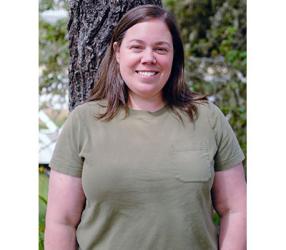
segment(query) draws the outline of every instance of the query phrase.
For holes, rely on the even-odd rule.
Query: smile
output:
[[[149,77],[149,76],[153,76],[157,74],[158,74],[158,72],[152,71],[136,71],[136,73],[142,76]]]

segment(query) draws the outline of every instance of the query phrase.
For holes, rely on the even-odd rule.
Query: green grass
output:
[[[41,166],[39,169],[39,250],[44,250],[44,240],[45,222],[45,218],[47,201],[48,191],[48,183],[49,179],[44,170]]]

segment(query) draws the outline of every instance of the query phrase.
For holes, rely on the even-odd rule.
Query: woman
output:
[[[50,164],[51,170],[46,221],[45,250],[67,249],[142,250],[157,249],[161,250],[212,249],[245,249],[245,211],[246,195],[242,161],[244,157],[233,132],[220,110],[203,97],[191,92],[183,80],[184,56],[182,42],[172,16],[160,7],[146,5],[132,9],[123,17],[114,31],[111,42],[101,66],[100,75],[89,102],[79,106],[71,113],[58,140],[57,145]],[[214,207],[222,218],[219,233],[211,220]]]

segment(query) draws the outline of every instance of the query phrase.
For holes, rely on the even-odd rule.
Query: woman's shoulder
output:
[[[198,110],[198,114],[199,116],[202,115],[215,115],[219,113],[221,113],[221,111],[218,106],[210,101],[203,101],[205,102],[200,102],[196,104],[196,106]]]
[[[103,110],[106,106],[106,102],[104,100],[100,100],[98,101],[90,101],[80,104],[74,108],[71,112],[72,115],[82,118],[86,117],[90,117],[90,116],[94,117]]]
[[[211,127],[214,127],[219,119],[225,119],[225,117],[223,113],[218,106],[210,101],[205,101],[207,102],[202,102],[197,104],[198,115],[198,119],[201,120],[208,120],[209,124],[210,122]]]

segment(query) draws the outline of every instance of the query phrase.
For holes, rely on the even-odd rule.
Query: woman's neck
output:
[[[130,93],[129,95],[128,106],[133,109],[136,110],[143,110],[147,111],[154,112],[160,109],[165,106],[165,102],[164,102],[161,94],[147,98],[142,97],[135,95],[137,96],[135,96]]]

